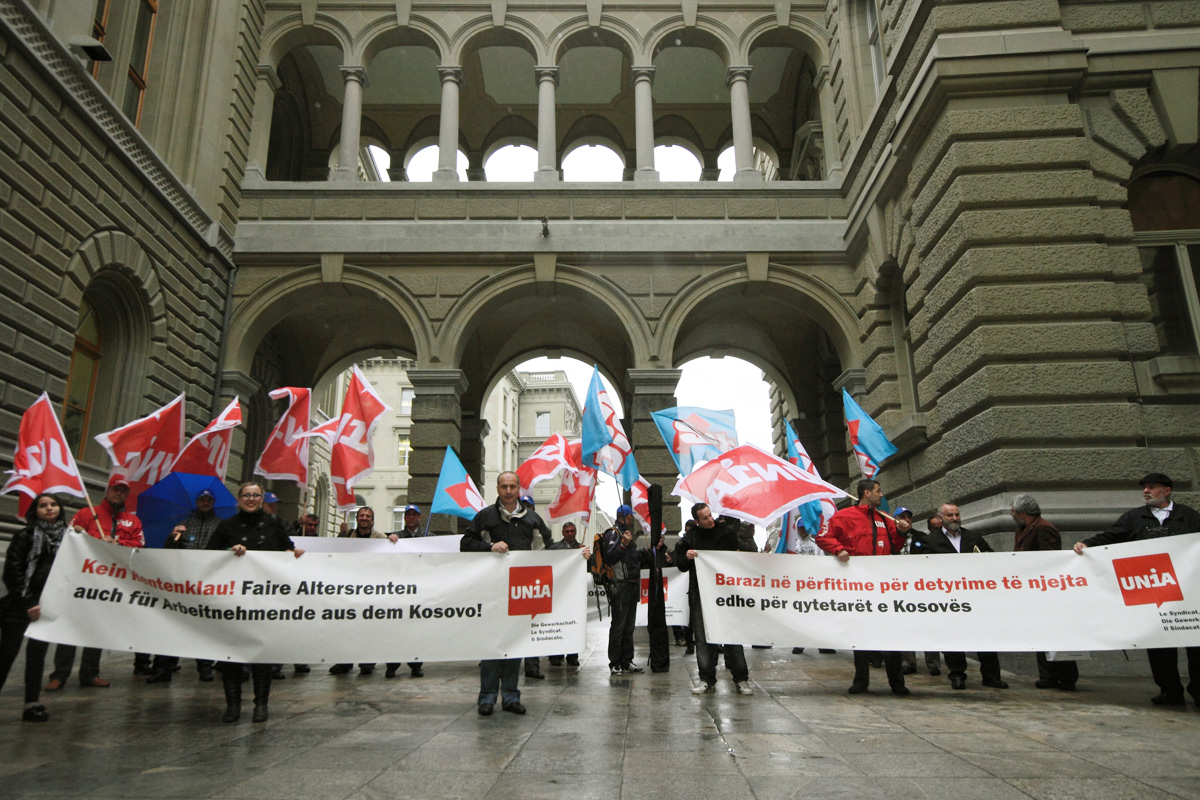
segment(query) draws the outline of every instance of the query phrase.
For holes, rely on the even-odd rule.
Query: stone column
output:
[[[535,67],[535,73],[538,85],[538,167],[533,180],[540,182],[556,182],[560,180],[556,162],[557,150],[556,127],[556,90],[559,68],[555,67]]]
[[[833,99],[833,93],[828,76],[829,70],[828,66],[823,66],[818,71],[814,84],[818,94],[820,102],[826,171],[825,176],[827,181],[835,179],[842,173],[842,163],[840,158],[836,133],[836,111]]]
[[[260,179],[265,179],[265,174],[269,149],[270,133],[273,120],[273,109],[276,92],[281,88],[281,82],[275,69],[271,65],[259,64],[257,70],[253,116],[251,126],[249,152],[246,169],[247,173],[256,173]]]
[[[462,425],[460,399],[468,384],[464,372],[456,369],[417,369],[407,371],[407,376],[414,388],[411,421],[408,498],[427,509],[433,498],[447,445],[459,452],[462,439]],[[434,533],[458,533],[457,519],[445,515],[432,516],[429,530]]]
[[[484,466],[486,458],[485,440],[490,431],[490,425],[487,420],[473,417],[464,419],[461,423],[461,439],[460,456],[465,468],[486,498],[491,488],[484,482]]]
[[[748,82],[752,67],[747,66],[728,68],[727,82],[730,92],[732,127],[736,166],[735,181],[762,181],[762,175],[754,167],[751,119],[749,101]]]
[[[635,121],[636,169],[633,180],[640,181],[659,181],[659,176],[654,163],[654,135],[652,85],[655,67],[633,67],[631,71],[635,89]]]
[[[681,527],[681,517],[677,498],[669,495],[679,477],[676,464],[651,417],[652,412],[676,406],[675,390],[682,374],[681,370],[663,369],[629,369],[626,374],[626,388],[632,396],[632,408],[627,411],[626,417],[630,422],[630,437],[641,476],[651,483],[656,483],[663,487],[663,521],[668,531],[678,531]]]
[[[341,136],[338,152],[338,167],[331,171],[330,180],[345,181],[358,181],[358,152],[360,140],[363,87],[368,83],[365,69],[357,66],[340,66],[344,81],[344,99],[342,115]]]
[[[459,90],[463,77],[462,67],[443,67],[437,67],[442,86],[439,133],[439,153],[438,168],[432,175],[433,181],[459,181],[456,165],[459,125]]]

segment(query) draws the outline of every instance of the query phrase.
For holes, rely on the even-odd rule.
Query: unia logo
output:
[[[508,612],[509,616],[537,615],[552,612],[553,600],[553,569],[549,566],[538,566],[534,567],[510,567]]]
[[[1169,555],[1164,553],[1137,557],[1114,559],[1112,563],[1118,580],[1125,604],[1129,606],[1145,604],[1154,604],[1159,607],[1165,602],[1180,601],[1184,599]]]
[[[650,578],[641,578],[640,595],[640,604],[644,605],[648,605],[650,590]],[[662,579],[664,602],[667,600],[667,589],[668,583],[665,575]]]

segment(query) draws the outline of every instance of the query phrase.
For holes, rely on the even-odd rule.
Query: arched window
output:
[[[101,325],[94,308],[85,298],[80,305],[63,413],[63,429],[68,443],[74,453],[82,459],[83,453],[82,446],[87,440],[91,420],[96,381],[99,371],[103,342]]]
[[[619,182],[623,179],[624,163],[616,151],[604,145],[586,144],[570,151],[562,160],[563,181],[568,182]]]
[[[402,492],[395,496],[393,503],[393,524],[391,530],[396,531],[401,531],[404,527],[404,510],[408,503],[408,496],[406,492]]]

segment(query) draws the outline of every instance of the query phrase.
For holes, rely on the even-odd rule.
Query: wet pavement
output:
[[[979,688],[977,665],[972,662],[966,691],[952,691],[945,676],[909,676],[910,697],[892,696],[881,669],[873,671],[871,693],[847,696],[852,670],[849,653],[792,655],[790,649],[748,650],[754,696],[738,696],[724,671],[715,694],[692,696],[695,661],[673,646],[671,671],[610,678],[603,649],[605,630],[593,629],[581,668],[542,666],[546,680],[522,680],[525,717],[499,711],[487,718],[477,715],[478,667],[467,663],[430,663],[418,680],[402,667],[397,678],[385,679],[382,663],[371,677],[329,675],[326,665],[274,684],[267,724],[252,724],[248,702],[239,724],[222,724],[223,698],[220,682],[199,683],[192,661],[170,683],[149,685],[132,676],[132,656],[107,651],[101,674],[114,683],[109,689],[80,689],[75,679],[64,690],[42,695],[52,719],[44,725],[20,722],[23,653],[0,698],[0,797],[350,799],[553,798],[830,798],[1088,798],[1200,798],[1200,715],[1193,704],[1178,710],[1152,707],[1147,698],[1156,693],[1141,653],[1101,655],[1080,665],[1082,676],[1076,693],[1034,689],[1032,656],[1003,656],[1010,690]],[[638,630],[638,654],[645,654],[644,631]]]

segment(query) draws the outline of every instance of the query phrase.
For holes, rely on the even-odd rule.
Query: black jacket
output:
[[[977,547],[980,552],[994,552],[982,536],[965,528],[960,528],[961,546],[961,551],[955,549],[953,544],[949,540],[941,528],[926,534],[915,534],[909,553],[915,555],[969,553],[974,552]]]
[[[731,551],[744,550],[738,536],[741,523],[737,519],[721,516],[716,519],[714,527],[706,530],[697,525],[682,534],[676,544],[673,558],[674,562],[681,571],[690,572],[694,571],[694,561],[687,558],[686,554],[688,550],[718,550]],[[689,600],[699,600],[699,583],[693,578],[689,584]],[[752,546],[748,551],[752,552],[757,549]]]
[[[1147,505],[1132,509],[1122,514],[1115,524],[1099,534],[1084,540],[1084,545],[1091,546],[1103,545],[1200,532],[1200,513],[1188,506],[1175,503],[1164,523],[1159,523]]]
[[[493,505],[486,507],[477,514],[468,526],[460,542],[460,552],[485,552],[490,550],[493,544],[503,541],[507,544],[510,550],[532,550],[533,536],[540,534],[545,526],[533,509],[526,508],[524,515],[506,521],[501,513],[499,499]],[[483,538],[485,533],[488,537],[487,541]]]
[[[208,550],[227,550],[240,543],[248,550],[281,551],[293,550],[295,546],[287,534],[287,525],[277,517],[261,510],[253,513],[239,511],[219,524],[208,544]]]
[[[44,587],[54,560],[55,552],[43,551],[33,572],[28,586],[24,586],[26,569],[33,542],[33,527],[27,527],[14,535],[8,547],[3,570],[3,582],[8,593],[9,612],[24,618],[26,610],[39,604],[41,593]]]
[[[613,580],[620,582],[640,582],[640,567],[650,567],[653,562],[649,548],[636,548],[636,537],[627,546],[622,539],[623,531],[618,525],[605,531],[601,539],[602,554],[605,563],[611,565],[614,571]]]

